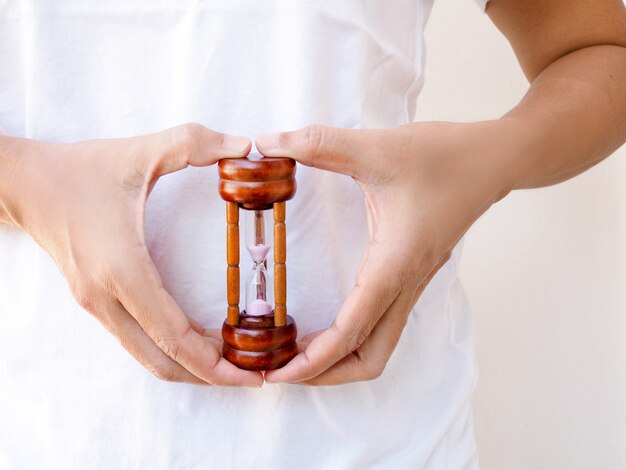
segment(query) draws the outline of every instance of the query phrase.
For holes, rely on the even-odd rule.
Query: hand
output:
[[[88,141],[70,144],[54,144],[18,139],[8,139],[9,153],[20,154],[12,174],[13,197],[8,205],[13,222],[25,230],[54,258],[80,305],[95,316],[140,363],[163,380],[228,385],[262,386],[262,374],[238,369],[221,357],[221,341],[207,336],[201,327],[189,321],[165,289],[147,250],[144,238],[144,210],[148,195],[160,176],[192,166],[208,166],[225,157],[233,158],[248,155],[251,144],[248,139],[213,132],[198,124],[187,124],[154,134],[132,138]]]
[[[373,379],[381,374],[399,339],[411,310],[433,276],[449,258],[453,248],[472,223],[495,202],[507,194],[512,187],[515,173],[505,157],[511,150],[512,135],[515,131],[514,120],[503,120],[472,124],[438,123],[418,123],[385,130],[354,130],[314,126],[293,132],[260,135],[256,142],[258,150],[266,156],[288,156],[305,165],[350,176],[358,183],[365,197],[369,228],[369,245],[361,260],[354,288],[346,299],[329,329],[302,338],[303,351],[282,369],[266,372],[265,381],[326,385]]]

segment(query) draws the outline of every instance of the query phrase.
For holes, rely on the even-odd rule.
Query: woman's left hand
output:
[[[504,119],[466,124],[439,122],[424,122],[383,130],[359,130],[334,128],[315,125],[296,131],[258,136],[256,146],[265,156],[288,156],[305,165],[351,176],[362,189],[366,203],[369,228],[369,244],[362,258],[353,289],[344,302],[333,323],[328,329],[308,335],[302,339],[303,350],[282,369],[266,372],[266,382],[286,382],[316,385],[329,385],[375,379],[382,373],[400,337],[410,312],[432,277],[449,258],[453,248],[473,222],[495,202],[508,194],[515,182],[513,137],[519,127],[514,119]]]

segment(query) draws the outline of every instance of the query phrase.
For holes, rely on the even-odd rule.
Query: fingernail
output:
[[[248,148],[250,144],[250,140],[246,137],[241,136],[229,135],[228,134],[224,136],[222,147],[227,151],[239,154],[245,153]]]
[[[258,149],[264,152],[269,152],[279,147],[280,134],[276,133],[265,133],[257,136],[256,143]]]

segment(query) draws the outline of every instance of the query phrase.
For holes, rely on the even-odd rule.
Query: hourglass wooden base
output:
[[[287,323],[283,326],[274,326],[274,315],[256,316],[251,316],[241,313],[239,326],[234,326],[225,321],[222,328],[223,343],[223,356],[232,363],[240,368],[248,370],[270,370],[282,367],[297,354],[297,347],[296,343],[297,331],[295,320],[287,314]]]

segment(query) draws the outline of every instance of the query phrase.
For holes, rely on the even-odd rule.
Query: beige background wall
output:
[[[606,161],[581,176],[552,188],[515,193],[491,209],[467,234],[462,266],[462,277],[472,304],[477,325],[479,380],[474,399],[475,423],[483,470],[560,469],[626,469],[626,146]],[[428,48],[426,84],[418,105],[418,119],[473,120],[500,116],[518,101],[528,87],[507,42],[471,0],[437,0],[427,31]]]

